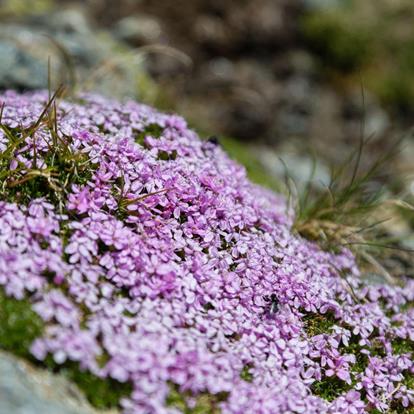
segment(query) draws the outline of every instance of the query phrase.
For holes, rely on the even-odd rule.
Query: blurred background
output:
[[[329,167],[343,161],[358,145],[362,135],[370,140],[361,162],[366,163],[395,144],[398,137],[407,136],[397,159],[393,161],[390,172],[394,176],[390,189],[411,198],[414,190],[414,143],[411,134],[414,107],[414,2],[410,0],[164,0],[89,0],[81,1],[49,0],[0,0],[0,89],[28,90],[48,87],[48,71],[53,84],[64,82],[76,90],[91,90],[119,98],[131,97],[162,109],[180,113],[204,136],[217,135],[230,154],[245,164],[252,179],[276,189],[286,168],[279,158],[283,158],[291,174],[299,184],[308,180],[316,158],[315,183],[329,181]]]

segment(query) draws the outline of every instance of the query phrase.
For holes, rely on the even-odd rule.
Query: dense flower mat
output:
[[[181,117],[159,113],[150,107],[131,102],[122,104],[96,96],[84,96],[76,101],[48,101],[47,93],[23,94],[8,92],[0,97],[2,105],[0,139],[0,286],[8,297],[27,301],[44,322],[42,334],[31,344],[30,351],[37,360],[52,358],[57,366],[75,362],[89,375],[131,385],[131,392],[119,401],[125,413],[176,413],[183,410],[173,402],[180,396],[189,412],[195,412],[203,398],[214,413],[320,413],[408,412],[414,403],[412,354],[414,337],[414,284],[408,281],[401,287],[363,285],[352,253],[339,247],[335,253],[322,251],[314,244],[291,233],[292,218],[283,199],[249,182],[243,168],[228,158],[215,140],[201,141]]]

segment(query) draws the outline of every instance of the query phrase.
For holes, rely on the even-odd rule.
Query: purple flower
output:
[[[0,200],[0,288],[9,296],[28,299],[45,324],[44,334],[33,342],[30,352],[41,361],[50,354],[58,364],[73,360],[94,375],[133,384],[132,394],[120,402],[125,413],[177,413],[165,404],[173,383],[185,395],[191,395],[190,406],[200,393],[226,393],[227,399],[219,404],[222,413],[295,414],[361,414],[374,407],[383,411],[395,406],[404,409],[414,405],[413,391],[403,383],[406,375],[414,372],[411,353],[395,354],[395,340],[414,341],[414,310],[403,310],[414,301],[414,281],[408,281],[404,287],[368,286],[361,281],[354,256],[346,248],[334,255],[292,233],[293,211],[287,211],[285,199],[248,181],[245,170],[227,157],[220,147],[201,141],[180,116],[159,113],[146,105],[129,102],[123,104],[94,95],[83,95],[82,104],[62,100],[58,107],[58,130],[70,153],[81,163],[78,171],[65,182],[61,201],[55,205],[53,196],[34,199],[25,205]],[[4,105],[2,123],[12,129],[35,124],[47,100],[47,93],[19,94],[7,91],[0,98]],[[21,145],[10,167],[18,176],[20,167],[31,167],[36,146],[37,164],[42,168],[51,167],[51,145],[56,145],[51,132],[44,125]],[[312,383],[343,380],[351,390],[330,402],[312,394]],[[364,353],[369,362],[364,372],[359,372],[354,361]],[[277,311],[269,315],[267,297],[277,298]],[[7,149],[9,139],[0,129],[0,153]],[[335,324],[320,328],[317,323],[333,320]],[[78,177],[86,165],[88,177]],[[339,272],[346,269],[346,284]]]

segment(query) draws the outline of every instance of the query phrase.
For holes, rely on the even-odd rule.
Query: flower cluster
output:
[[[0,152],[13,155],[0,184],[14,191],[0,202],[0,288],[15,299],[29,298],[33,308],[45,322],[45,333],[32,344],[31,353],[40,361],[51,355],[57,365],[72,361],[93,375],[132,384],[132,394],[119,402],[125,413],[179,413],[179,408],[167,402],[173,388],[185,396],[189,410],[199,395],[209,395],[221,413],[259,413],[356,414],[414,405],[412,356],[414,333],[414,283],[408,282],[402,287],[364,285],[352,254],[345,249],[338,253],[327,252],[291,232],[292,215],[282,198],[249,182],[243,168],[228,158],[217,143],[201,141],[179,116],[160,113],[149,107],[132,102],[122,104],[90,94],[77,102],[59,101],[55,130],[39,120],[48,98],[46,93],[20,95],[10,91],[0,97],[3,106],[0,135]],[[71,155],[81,154],[79,165],[88,165],[88,180],[78,180],[72,164],[70,175],[55,174],[50,148],[63,142]],[[323,332],[310,328],[325,318],[333,321]],[[34,195],[27,203],[19,194],[19,183]],[[48,196],[55,188],[64,189],[58,199]],[[55,182],[65,176],[66,182]]]

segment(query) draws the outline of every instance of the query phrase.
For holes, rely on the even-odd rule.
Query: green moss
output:
[[[355,18],[351,19],[343,10],[334,10],[336,9],[325,12],[313,13],[305,16],[301,22],[302,34],[306,43],[321,59],[323,63],[332,67],[337,70],[348,72],[353,71],[367,63],[369,60],[372,49],[372,39],[369,30],[362,24],[357,24]]]
[[[321,380],[316,382],[311,385],[311,389],[313,393],[330,402],[355,386],[357,375],[365,371],[369,361],[368,356],[361,352],[364,349],[358,343],[357,337],[352,337],[348,346],[340,346],[341,354],[353,354],[356,358],[355,364],[352,365],[351,373],[352,383],[348,384],[335,377],[326,377]],[[414,342],[407,340],[403,340],[398,338],[393,341],[393,354],[413,353],[414,349]],[[370,355],[382,358],[386,356],[385,351],[381,343],[375,340],[376,333],[372,341],[372,345],[370,348]],[[400,403],[394,403],[388,414],[414,414],[414,407],[404,408]],[[414,389],[414,375],[406,371],[402,385],[406,385],[410,389]],[[378,412],[374,410],[372,413]]]
[[[171,152],[159,150],[158,153],[158,160],[168,161],[173,160],[175,160],[177,157],[177,152],[178,151],[174,150]]]
[[[51,11],[53,7],[53,0],[5,0],[0,3],[0,17],[7,17],[11,16],[16,17],[20,17],[30,15],[35,15]]]
[[[410,339],[395,338],[392,342],[393,353],[398,355],[408,353],[413,353],[414,351],[414,342],[409,340]]]
[[[29,347],[36,338],[42,335],[44,325],[41,319],[32,309],[29,301],[25,299],[20,301],[6,296],[0,287],[0,348],[21,357],[29,357]]]
[[[369,360],[367,355],[361,352],[363,348],[359,345],[357,340],[353,337],[347,347],[343,347],[342,354],[350,354],[355,355],[356,360],[354,365],[352,367],[352,373],[360,373],[364,372],[368,365]]]
[[[337,321],[332,313],[329,312],[325,314],[311,313],[306,314],[302,319],[304,323],[304,327],[305,331],[309,337],[313,337],[313,336],[326,333],[327,334],[331,332],[331,328],[337,323]]]
[[[313,393],[328,401],[331,401],[350,390],[356,384],[356,375],[365,371],[368,365],[368,358],[366,354],[361,353],[362,348],[358,343],[355,338],[352,339],[348,347],[341,346],[341,354],[353,354],[356,358],[355,364],[352,365],[351,370],[351,375],[352,383],[348,384],[336,377],[326,377],[312,384],[311,389]],[[373,349],[371,354],[376,355],[377,351]]]
[[[227,399],[228,394],[224,392],[216,394],[202,393],[196,396],[193,396],[188,392],[181,393],[176,385],[171,385],[171,390],[166,400],[166,405],[172,407],[176,408],[185,414],[220,414],[219,404]],[[188,402],[192,399],[192,403]]]
[[[403,384],[407,386],[410,389],[414,389],[414,374],[410,373],[406,373],[404,377]]]
[[[396,409],[396,410],[390,413],[391,414],[414,414],[414,407],[404,407],[400,404]]]
[[[407,301],[405,304],[400,307],[400,312],[405,312],[409,310],[414,308],[414,302],[412,301]]]
[[[51,356],[47,357],[46,360],[41,362],[34,359],[29,350],[31,345],[35,339],[41,337],[45,328],[44,323],[41,319],[32,309],[31,303],[28,299],[18,300],[14,298],[6,296],[0,288],[0,348],[17,356],[25,358],[40,367],[45,367],[56,373],[60,373],[71,381],[75,383],[94,407],[101,409],[118,407],[120,399],[130,395],[132,391],[132,383],[121,383],[112,379],[101,379],[86,371],[82,371],[77,363],[69,362],[62,365],[56,364]],[[104,355],[98,362],[102,364],[107,361],[107,355]]]
[[[244,366],[240,374],[240,378],[245,381],[251,383],[253,380],[253,376],[251,372],[251,370],[253,366],[252,364],[248,364]]]
[[[344,393],[351,389],[351,385],[348,384],[335,377],[326,377],[320,381],[314,382],[311,386],[312,393],[328,401],[332,401],[339,396]]]
[[[151,136],[154,138],[160,138],[163,132],[163,128],[159,125],[155,123],[152,123],[145,126],[144,130],[138,133],[135,138],[135,142],[143,146],[145,146],[145,137],[147,136]]]
[[[300,28],[304,43],[319,57],[323,67],[323,71],[331,75],[337,85],[359,87],[362,79],[365,87],[378,96],[383,104],[397,116],[407,116],[413,112],[412,105],[414,98],[414,28],[412,21],[414,14],[414,3],[409,1],[388,2],[379,2],[375,0],[341,2],[339,6],[313,11],[304,15],[300,21]]]
[[[128,382],[122,383],[110,378],[101,379],[88,372],[80,370],[77,364],[70,364],[59,368],[59,372],[66,376],[69,380],[76,384],[91,404],[98,409],[106,409],[119,407],[120,400],[124,397],[130,396],[133,388],[132,383]]]

